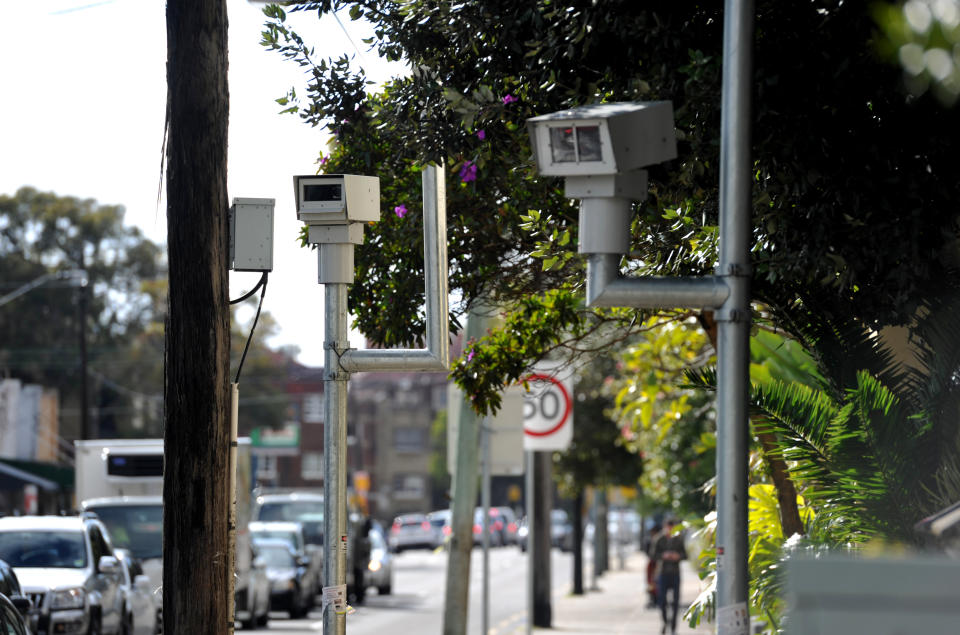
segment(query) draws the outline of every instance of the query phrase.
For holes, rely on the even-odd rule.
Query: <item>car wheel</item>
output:
[[[269,611],[265,611],[260,617],[256,619],[256,627],[267,627],[269,620]]]
[[[380,595],[390,595],[392,591],[392,584],[388,583],[388,584],[381,586],[377,587],[378,593]]]
[[[91,616],[91,622],[90,626],[88,630],[88,635],[102,635],[102,627],[99,616]]]
[[[133,617],[132,613],[128,613],[124,612],[124,617],[121,623],[120,632],[121,635],[133,635],[134,631]]]

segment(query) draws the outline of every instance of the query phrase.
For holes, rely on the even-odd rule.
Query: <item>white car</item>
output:
[[[123,605],[124,626],[123,635],[154,635],[159,629],[157,604],[150,579],[144,572],[140,562],[132,556],[130,551],[123,549],[116,549],[116,554],[120,562],[123,575],[123,582],[122,591],[124,600]]]
[[[367,587],[373,587],[377,589],[379,595],[388,595],[392,593],[393,572],[392,565],[392,556],[390,552],[384,530],[378,522],[372,520],[368,534],[370,545],[370,557],[367,571],[364,577],[364,581]]]
[[[121,633],[123,613],[122,572],[106,529],[96,517],[78,516],[22,516],[0,518],[0,558],[12,566],[20,582],[23,593],[32,600],[34,607],[30,614],[30,629],[38,635],[58,633]]]
[[[409,513],[397,516],[392,523],[388,540],[390,549],[395,553],[412,548],[423,548],[432,549],[435,545],[435,535],[434,530],[426,515],[419,513]]]
[[[306,570],[304,581],[306,591],[309,597],[309,604],[308,609],[314,606],[317,595],[321,593],[323,572],[322,549],[315,545],[307,544],[304,537],[303,525],[298,522],[268,522],[254,521],[249,523],[249,531],[253,540],[266,539],[281,539],[288,543],[302,563]]]

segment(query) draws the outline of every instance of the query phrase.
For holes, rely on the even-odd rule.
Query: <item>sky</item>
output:
[[[165,3],[160,0],[43,0],[35,2],[0,1],[0,24],[4,24],[4,37],[0,39],[0,193],[10,195],[27,185],[62,196],[96,199],[99,204],[125,206],[125,223],[140,228],[147,237],[159,243],[166,243],[166,199],[157,200],[166,96],[166,46]],[[316,252],[300,248],[297,239],[299,228],[293,201],[292,175],[315,173],[317,154],[325,149],[330,135],[292,115],[280,115],[276,100],[294,86],[305,95],[303,69],[259,45],[263,5],[242,0],[227,0],[229,27],[229,75],[230,107],[228,157],[228,197],[276,198],[274,234],[274,270],[270,275],[263,308],[277,320],[280,331],[268,342],[274,346],[294,345],[300,348],[299,362],[319,366],[323,363],[323,288],[317,284]],[[368,26],[350,22],[349,17],[317,19],[316,14],[291,14],[288,21],[323,58],[351,54],[376,83],[404,72],[400,65],[383,63],[361,40],[370,35]],[[230,273],[231,297],[238,297],[258,283],[259,273]],[[361,346],[361,338],[354,332],[350,340]],[[253,308],[239,316],[249,320]]]

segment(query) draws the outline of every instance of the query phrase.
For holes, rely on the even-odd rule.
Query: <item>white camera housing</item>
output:
[[[548,176],[579,176],[620,174],[672,159],[677,157],[672,104],[668,101],[624,102],[588,105],[534,117],[527,120],[528,130],[540,174]]]
[[[378,176],[340,175],[302,175],[294,176],[295,197],[298,219],[309,225],[340,225],[354,223],[374,222],[380,219],[380,197]]]

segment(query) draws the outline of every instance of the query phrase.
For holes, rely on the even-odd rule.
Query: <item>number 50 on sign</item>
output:
[[[566,449],[572,440],[573,428],[573,380],[571,371],[556,364],[541,364],[536,367],[532,373],[525,378],[530,388],[524,397],[524,450],[559,450]]]

